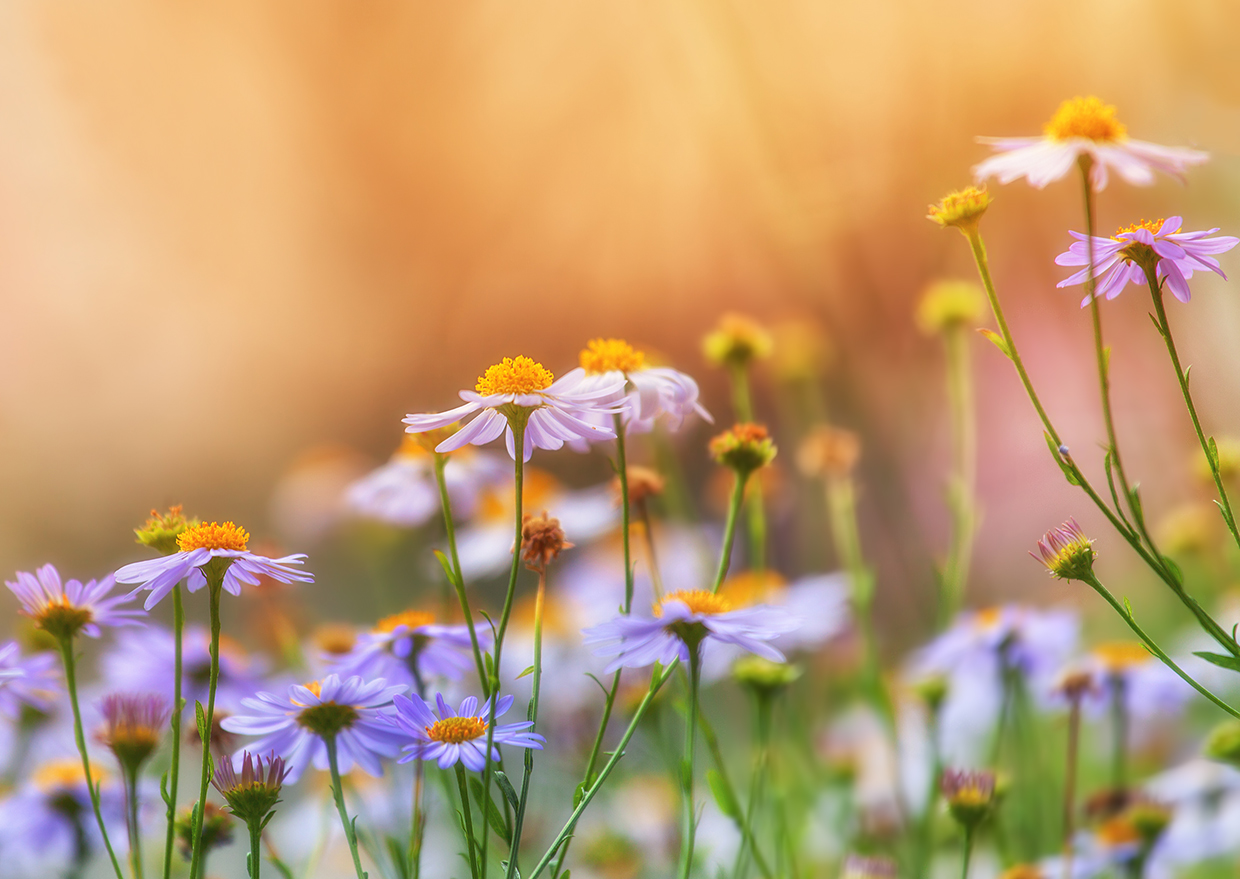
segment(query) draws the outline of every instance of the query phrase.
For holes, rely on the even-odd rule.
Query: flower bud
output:
[[[1210,759],[1240,767],[1240,720],[1227,720],[1214,727],[1206,739],[1203,749],[1204,755]]]
[[[155,694],[111,694],[104,698],[101,708],[105,723],[96,735],[97,740],[113,752],[122,768],[131,773],[136,773],[157,747],[170,714],[170,707],[163,697]]]
[[[767,697],[775,695],[797,680],[802,675],[802,669],[798,666],[783,662],[776,662],[751,654],[738,659],[733,666],[732,673],[737,682],[753,690],[757,695]]]
[[[1092,577],[1092,567],[1096,554],[1092,547],[1093,541],[1086,537],[1074,519],[1070,519],[1062,525],[1046,533],[1038,543],[1039,557],[1031,552],[1030,555],[1041,562],[1053,576],[1059,579],[1076,580],[1084,580]]]
[[[940,779],[940,787],[950,814],[963,827],[970,829],[976,827],[989,812],[995,803],[996,781],[994,773],[986,770],[964,770],[946,769]]]
[[[626,478],[630,505],[635,506],[650,497],[661,495],[666,486],[666,479],[655,469],[638,465],[628,465],[626,473]],[[619,477],[612,481],[612,488],[618,492],[620,488]]]
[[[707,334],[703,340],[703,353],[708,361],[719,366],[745,366],[755,359],[762,359],[771,355],[774,345],[773,338],[767,330],[750,318],[736,313],[724,313],[714,330]]]
[[[917,308],[916,319],[919,328],[927,335],[939,334],[965,326],[972,326],[980,321],[984,312],[985,300],[983,290],[975,282],[960,280],[943,280],[931,284],[926,290]]]
[[[234,819],[220,807],[213,803],[208,802],[204,810],[200,837],[204,853],[228,845],[232,840]],[[178,840],[178,847],[183,857],[188,861],[192,859],[193,847],[193,808],[179,812],[175,822],[175,828]]]
[[[970,186],[960,190],[951,192],[943,197],[937,205],[930,205],[927,218],[943,227],[957,227],[963,232],[976,229],[981,217],[989,206],[990,198],[985,187]]]
[[[894,879],[898,874],[896,862],[889,858],[881,856],[866,856],[850,854],[845,860],[839,879]]]
[[[939,674],[931,674],[911,684],[912,691],[923,701],[929,711],[933,714],[938,712],[949,693],[950,687],[950,682],[946,675]]]
[[[180,505],[170,507],[167,514],[161,514],[155,509],[151,510],[150,517],[142,528],[134,530],[138,543],[151,548],[163,555],[172,555],[179,551],[177,539],[186,529],[200,524],[199,519],[185,519]]]
[[[210,782],[225,799],[232,814],[250,826],[257,824],[262,825],[280,801],[279,797],[287,770],[283,759],[272,754],[264,761],[263,757],[252,755],[247,750],[243,755],[242,769],[240,775],[235,772],[232,757],[223,757],[217,767]]]
[[[750,423],[740,423],[713,438],[709,444],[709,453],[716,462],[732,469],[740,474],[747,475],[767,465],[775,458],[777,450],[765,427],[761,425]]]

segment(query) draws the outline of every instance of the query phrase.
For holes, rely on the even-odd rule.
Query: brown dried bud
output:
[[[565,540],[565,536],[558,519],[552,517],[544,510],[540,517],[529,514],[524,514],[522,529],[521,556],[529,570],[542,570],[564,550],[574,545]]]
[[[845,477],[851,474],[859,459],[861,450],[858,436],[850,431],[826,425],[822,425],[813,429],[802,442],[797,452],[797,463],[802,473],[809,477]]]
[[[666,485],[666,480],[660,473],[652,468],[636,465],[629,465],[626,472],[629,501],[630,505],[636,505],[649,497],[661,495]],[[618,477],[612,481],[613,488],[618,494],[620,490],[620,482]]]

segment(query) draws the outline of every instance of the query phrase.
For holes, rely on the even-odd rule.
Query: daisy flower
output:
[[[15,582],[6,581],[6,586],[15,594],[22,606],[22,613],[32,619],[37,626],[61,641],[81,633],[96,639],[101,635],[101,628],[141,624],[132,618],[143,615],[141,611],[118,608],[131,598],[127,595],[107,597],[114,585],[114,578],[109,576],[83,584],[77,580],[62,581],[56,569],[50,563],[38,569],[35,573],[17,572]]]
[[[784,655],[768,643],[799,626],[799,621],[784,609],[761,605],[738,608],[724,596],[704,590],[686,590],[669,593],[654,605],[654,618],[622,616],[585,630],[585,644],[604,644],[594,655],[614,657],[605,671],[611,673],[622,667],[639,668],[658,662],[666,665],[677,658],[688,662],[690,642],[696,645],[712,640],[736,646],[774,661],[784,661]]]
[[[228,717],[222,723],[223,729],[234,733],[261,737],[246,750],[255,753],[275,753],[283,756],[287,769],[286,783],[295,783],[310,763],[322,771],[329,768],[326,738],[334,738],[337,745],[341,774],[347,774],[355,764],[374,776],[381,776],[383,772],[379,758],[395,756],[398,740],[388,719],[393,697],[404,690],[404,686],[391,686],[383,679],[367,681],[355,676],[342,681],[338,675],[330,674],[321,680],[302,685],[292,685],[284,698],[265,691],[240,703],[252,713]],[[242,754],[234,755],[234,765],[241,766]]]
[[[1206,231],[1182,232],[1182,217],[1174,216],[1164,220],[1142,221],[1120,229],[1111,237],[1093,236],[1092,245],[1096,278],[1095,296],[1104,296],[1108,300],[1116,298],[1128,283],[1147,284],[1145,269],[1150,264],[1156,265],[1156,279],[1164,282],[1178,300],[1187,303],[1191,295],[1187,282],[1197,270],[1207,270],[1227,279],[1213,255],[1227,252],[1240,243],[1240,238],[1229,236],[1208,237],[1219,231],[1217,227]],[[1090,237],[1074,231],[1070,233],[1076,240],[1067,251],[1058,255],[1055,261],[1060,266],[1085,266],[1081,270],[1056,284],[1061,288],[1085,283],[1088,273]],[[1090,302],[1087,295],[1081,304],[1084,308]]]
[[[17,642],[10,642],[0,648],[0,714],[10,718],[18,718],[24,705],[45,713],[50,710],[54,700],[61,692],[59,659],[53,652],[38,652],[23,658]]]
[[[1193,697],[1193,690],[1138,642],[1119,641],[1100,644],[1090,651],[1082,666],[1091,673],[1097,686],[1085,693],[1083,703],[1099,715],[1107,711],[1117,696],[1121,699],[1127,715],[1136,722],[1134,732],[1161,717],[1175,717]]]
[[[480,413],[454,434],[438,444],[434,450],[441,453],[457,450],[469,444],[484,445],[505,434],[509,455],[515,459],[514,424],[523,429],[523,459],[528,462],[535,447],[551,450],[560,449],[568,440],[614,439],[614,432],[607,427],[591,424],[590,413],[610,414],[619,410],[613,406],[622,396],[625,383],[622,373],[604,381],[589,381],[581,368],[571,371],[557,381],[549,370],[528,357],[519,356],[491,366],[477,380],[474,391],[462,390],[460,396],[466,404],[441,413],[408,415],[404,420],[407,432],[416,434],[442,428],[476,413]]]
[[[471,639],[467,625],[443,625],[434,623],[434,614],[422,611],[409,610],[380,619],[371,631],[361,634],[347,653],[322,657],[330,671],[343,677],[356,675],[368,680],[380,678],[409,687],[415,685],[417,678],[437,677],[455,680],[474,667]],[[490,650],[491,633],[489,627],[478,627],[477,634],[482,651]]]
[[[1082,157],[1089,157],[1091,184],[1095,192],[1106,188],[1111,168],[1128,183],[1141,186],[1153,184],[1155,170],[1183,179],[1186,168],[1207,161],[1208,153],[1192,149],[1168,147],[1128,138],[1125,126],[1116,119],[1116,108],[1093,96],[1065,100],[1044,127],[1043,137],[978,138],[979,142],[992,146],[997,153],[974,167],[974,175],[979,182],[995,176],[1003,185],[1023,177],[1033,186],[1040,189],[1068,174]]]
[[[455,713],[441,694],[437,694],[435,710],[415,693],[411,698],[396,696],[394,700],[396,711],[390,720],[401,732],[406,742],[401,749],[403,754],[398,762],[405,763],[415,759],[436,761],[440,769],[447,769],[459,762],[472,771],[483,771],[486,763],[486,742],[488,726],[509,710],[515,698],[511,695],[501,697],[493,715],[489,698],[479,709],[478,699],[472,696],[465,698]],[[492,734],[493,745],[509,744],[518,747],[542,750],[545,737],[528,731],[534,725],[532,720],[496,726]],[[497,763],[501,759],[498,749],[493,747],[492,761]]]
[[[150,591],[144,606],[149,611],[180,582],[188,577],[188,591],[195,592],[207,585],[208,579],[204,569],[217,576],[222,572],[222,587],[232,595],[240,595],[241,584],[258,585],[260,577],[267,577],[282,583],[313,582],[313,575],[292,567],[304,563],[305,554],[295,554],[274,559],[248,552],[249,532],[230,521],[194,524],[185,529],[176,538],[179,551],[162,557],[126,565],[115,573],[116,582],[139,585],[132,592]]]

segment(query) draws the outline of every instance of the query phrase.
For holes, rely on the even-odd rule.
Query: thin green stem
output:
[[[766,693],[757,693],[755,697],[755,735],[753,767],[744,816],[744,825],[752,831],[755,813],[759,812],[770,759],[770,746],[772,707],[771,696]],[[734,863],[733,874],[736,879],[740,879],[746,870],[748,853],[748,834],[743,834]]]
[[[974,828],[971,824],[964,828],[964,842],[963,847],[962,870],[961,875],[962,879],[968,879],[969,868],[971,859],[974,837]]]
[[[737,423],[747,423],[754,421],[754,412],[749,384],[748,367],[747,363],[731,363],[728,370],[733,396],[734,411]]]
[[[750,475],[748,472],[737,470],[735,474],[735,479],[726,519],[722,550],[712,591],[717,593],[726,578],[730,564],[735,535],[736,521],[745,496],[745,487]]]
[[[535,603],[534,632],[534,655],[532,687],[532,694],[527,713],[527,720],[534,724],[530,731],[536,730],[540,697],[542,664],[542,637],[547,574],[545,566],[539,571],[539,582]],[[506,879],[514,879],[518,874],[518,856],[533,767],[534,748],[526,748],[524,758],[524,770],[521,790],[515,815]]]
[[[1077,691],[1070,694],[1070,707],[1068,723],[1068,736],[1066,754],[1066,766],[1063,802],[1063,829],[1062,858],[1064,865],[1063,878],[1069,879],[1073,876],[1072,863],[1074,856],[1074,846],[1076,803],[1076,788],[1079,763],[1078,757],[1081,720],[1081,700],[1084,693]]]
[[[639,516],[643,526],[644,540],[650,579],[655,600],[661,599],[664,594],[664,588],[661,575],[653,532],[649,506],[644,498],[638,504]]]
[[[356,833],[352,822],[349,818],[344,800],[342,784],[338,763],[337,744],[334,735],[322,738],[327,751],[329,765],[333,797],[346,836],[357,877],[357,879],[366,879],[367,875],[362,869]]]
[[[470,636],[471,645],[484,698],[488,694],[490,688],[468,598],[465,591],[455,532],[450,496],[446,486],[445,469],[448,456],[440,453],[434,453],[434,472],[439,491],[444,524],[451,562],[453,583]]]
[[[174,688],[172,712],[170,717],[171,737],[171,762],[168,777],[167,804],[167,823],[163,864],[163,879],[170,879],[175,840],[175,821],[179,782],[180,751],[182,742],[181,725],[184,703],[182,692],[184,610],[181,584],[177,584],[172,590],[174,623]]]
[[[408,851],[408,874],[411,879],[417,879],[420,875],[421,856],[426,823],[426,814],[424,808],[425,766],[424,761],[416,760],[412,812],[410,845]]]
[[[977,521],[976,504],[976,417],[969,341],[962,326],[949,327],[944,336],[947,364],[947,387],[952,426],[953,472],[948,493],[949,508],[953,519],[953,532],[949,553],[944,567],[940,600],[940,624],[947,624],[961,608],[968,580]]]
[[[112,846],[102,817],[99,798],[99,789],[92,776],[89,757],[85,741],[76,684],[75,659],[71,637],[63,637],[59,644],[66,677],[66,685],[73,715],[75,740],[82,762],[85,780],[96,820],[106,850],[118,879],[124,879],[122,869]]]
[[[711,725],[705,715],[700,715],[698,720],[702,738],[710,754],[721,784],[729,801],[733,803],[738,802],[735,788],[730,779],[722,749]],[[738,813],[732,818],[743,839],[747,841],[755,863],[764,879],[774,879],[777,874],[784,874],[783,868],[773,871],[760,849],[751,825]],[[777,855],[783,854],[777,843]]]
[[[689,686],[685,740],[684,758],[681,768],[682,802],[682,830],[680,864],[678,872],[679,879],[687,879],[691,871],[696,831],[696,812],[694,802],[694,777],[695,747],[697,735],[698,704],[701,664],[700,641],[689,644]]]
[[[455,771],[461,803],[464,830],[472,879],[479,879],[479,871],[476,854],[476,844],[473,826],[472,811],[463,765],[459,761],[455,766]]]
[[[141,829],[138,818],[137,766],[122,766],[122,774],[126,804],[126,818],[130,851],[130,861],[134,879],[143,879],[142,848]]]
[[[200,730],[203,751],[199,791],[193,819],[191,876],[199,875],[206,853],[202,841],[202,831],[207,793],[211,770],[211,753],[210,743],[213,730],[215,700],[219,675],[219,646],[221,626],[220,605],[224,569],[211,570],[216,560],[212,560],[204,571],[208,581],[210,617],[210,662],[208,702],[205,712],[205,726]]]
[[[1124,679],[1118,674],[1113,674],[1108,682],[1111,688],[1110,697],[1110,706],[1112,741],[1111,785],[1114,791],[1124,791],[1127,786],[1128,744],[1128,717]]]
[[[249,879],[260,879],[261,855],[261,822],[251,820],[248,824],[250,847],[248,862],[249,872]]]
[[[619,483],[622,517],[622,538],[625,573],[625,590],[624,613],[630,613],[634,590],[634,572],[631,554],[631,502],[629,497],[626,446],[625,441],[625,426],[621,416],[617,414],[612,417],[616,436],[616,466]]]

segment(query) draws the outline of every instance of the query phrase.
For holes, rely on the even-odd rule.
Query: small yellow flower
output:
[[[978,222],[989,206],[990,200],[986,187],[969,186],[961,190],[954,191],[944,196],[937,205],[930,205],[927,218],[943,227],[955,227],[966,233],[977,228]]]
[[[762,359],[771,355],[774,345],[773,338],[767,330],[751,318],[732,312],[723,315],[716,327],[703,339],[703,352],[708,361],[719,366],[743,366],[755,359]]]

